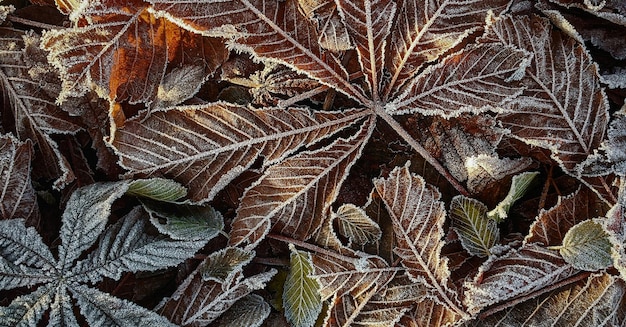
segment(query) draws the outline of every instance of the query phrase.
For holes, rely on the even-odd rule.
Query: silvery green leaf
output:
[[[137,327],[172,327],[176,326],[163,317],[152,311],[125,300],[117,298],[93,288],[77,285],[69,288],[73,296],[76,300],[80,309],[81,313],[86,319],[90,326],[109,327],[126,327],[130,326]]]
[[[6,307],[0,307],[0,327],[29,327],[36,326],[43,314],[48,308],[52,300],[54,288],[49,285],[45,285],[40,287],[33,292],[16,298]]]
[[[54,327],[58,326],[69,327],[79,327],[79,325],[73,311],[73,307],[70,296],[67,292],[67,288],[63,286],[57,288],[54,300],[50,306],[51,310],[49,316],[48,327]]]
[[[174,205],[167,203],[148,201],[142,201],[143,206],[150,215],[152,224],[162,233],[166,234],[172,238],[178,240],[203,240],[207,242],[217,235],[223,230],[224,224],[223,217],[220,212],[209,206],[179,205]]]
[[[87,259],[78,262],[71,272],[73,280],[80,281],[89,280],[93,282],[99,281],[104,276],[118,280],[123,272],[152,271],[176,265],[188,258],[204,245],[205,241],[178,241],[169,239],[163,236],[151,236],[145,233],[145,220],[142,216],[143,211],[138,206],[118,222],[107,229],[100,239],[97,249],[89,255]]]
[[[215,323],[216,326],[225,327],[238,327],[242,326],[251,327],[260,327],[262,324],[269,315],[271,311],[270,305],[260,296],[256,294],[249,294],[238,301],[225,312]]]
[[[313,272],[311,253],[296,250],[294,246],[290,243],[289,247],[291,252],[290,257],[290,270],[284,285],[283,296],[283,307],[285,312],[285,316],[292,326],[299,327],[312,327],[315,323],[322,309],[322,303],[320,293],[321,285],[317,279],[310,277]]]
[[[109,217],[112,203],[124,194],[128,188],[128,182],[123,181],[114,183],[97,183],[77,189],[71,196],[62,217],[62,225],[60,233],[61,243],[59,247],[59,266],[64,271],[69,270],[72,265],[74,260],[78,258],[82,252],[92,246],[104,229]]]
[[[595,271],[606,268],[612,265],[613,260],[611,256],[612,245],[609,239],[608,233],[603,229],[602,225],[592,220],[586,220],[572,227],[565,235],[563,239],[563,245],[549,248],[558,249],[564,260],[579,270]]]
[[[486,257],[490,255],[490,249],[496,244],[499,239],[499,229],[496,222],[492,219],[488,218],[486,214],[487,208],[483,203],[477,200],[463,196],[457,196],[452,199],[450,207],[450,214],[452,221],[452,226],[457,233],[461,241],[462,245],[471,255],[475,255],[481,257]]]
[[[176,201],[187,195],[187,188],[180,184],[172,180],[163,178],[151,178],[149,179],[145,179],[135,180],[131,182],[127,191],[127,194],[140,197],[147,198],[159,201],[170,202]]]
[[[15,265],[0,256],[0,290],[12,289],[23,286],[31,286],[33,285],[52,281],[53,279],[51,274],[42,270],[22,265]]]
[[[522,197],[523,197],[530,187],[534,179],[539,173],[537,172],[525,172],[513,177],[509,191],[506,197],[492,210],[487,214],[490,218],[495,219],[498,223],[507,218],[509,210],[514,203]]]
[[[41,237],[33,227],[25,227],[23,219],[12,219],[8,220],[0,220],[0,256],[8,262],[14,265],[23,265],[43,270],[53,271],[56,265],[56,261],[46,245],[44,243]]]
[[[214,281],[218,283],[227,284],[234,279],[234,275],[241,272],[244,266],[248,264],[253,259],[255,255],[254,251],[249,251],[239,248],[233,247],[229,247],[213,253],[198,267],[203,281]]]

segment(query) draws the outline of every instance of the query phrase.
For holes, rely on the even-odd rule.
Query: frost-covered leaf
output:
[[[239,327],[243,326],[250,327],[260,327],[269,315],[271,311],[270,305],[260,296],[256,294],[249,294],[238,301],[225,312],[220,317],[215,323],[215,326],[226,327]]]
[[[321,47],[333,51],[344,51],[352,48],[351,40],[346,27],[342,21],[337,11],[336,2],[327,0],[298,0],[299,7],[302,9],[303,15],[309,19],[317,29],[318,41]]]
[[[47,246],[43,241],[41,237],[33,227],[25,227],[23,219],[12,219],[8,220],[0,220],[0,255],[3,260],[0,264],[6,263],[15,266],[24,265],[42,271],[54,271],[56,266],[56,261]],[[6,268],[12,269],[10,266]],[[2,276],[4,278],[9,276]]]
[[[137,207],[114,225],[110,226],[100,238],[98,246],[85,260],[78,261],[71,271],[71,279],[75,281],[87,281],[96,282],[106,277],[118,280],[123,272],[152,271],[174,266],[180,263],[191,256],[205,244],[205,240],[176,241],[168,239],[162,236],[151,236],[145,233],[146,218],[141,208]]]
[[[31,141],[21,142],[8,133],[7,135],[0,135],[0,190],[0,219],[22,218],[31,223],[38,215],[38,209],[35,192],[33,188],[30,175],[31,171],[31,162],[33,155],[33,149]]]
[[[255,290],[264,288],[267,282],[276,274],[276,270],[272,270],[245,278],[241,273],[236,273],[233,279],[226,284],[221,284],[213,280],[205,281],[197,269],[182,283],[172,297],[164,299],[154,310],[166,317],[171,321],[182,326],[192,326],[196,327],[205,326],[216,319],[225,312],[235,303]]]
[[[598,221],[602,224],[604,229],[610,236],[610,240],[613,246],[612,253],[613,265],[619,272],[622,279],[626,281],[626,227],[625,210],[623,204],[621,203],[611,208],[606,215],[606,219],[599,219]]]
[[[213,253],[199,266],[200,275],[204,281],[212,281],[224,284],[230,284],[233,279],[241,274],[243,267],[249,263],[253,258],[255,254],[254,252],[232,247],[229,247]]]
[[[512,179],[511,185],[506,197],[501,201],[498,204],[495,208],[487,213],[488,217],[495,220],[499,223],[508,217],[508,213],[512,205],[518,200],[523,197],[530,187],[534,179],[540,173],[536,172],[527,172],[514,176]]]
[[[53,297],[54,287],[46,285],[47,286],[41,286],[31,293],[17,297],[6,307],[0,307],[0,327],[29,327],[36,326],[52,301]]]
[[[528,235],[524,241],[526,244],[535,243],[539,243],[545,246],[553,246],[560,245],[567,231],[575,225],[585,220],[591,219],[595,217],[603,216],[606,212],[607,208],[589,189],[583,188],[570,195],[563,197],[559,197],[555,206],[547,210],[542,208],[536,220],[531,226]]]
[[[321,286],[320,293],[322,301],[334,297],[340,297],[347,295],[358,297],[372,289],[377,290],[381,290],[396,274],[397,268],[392,268],[381,258],[376,256],[363,254],[359,257],[356,253],[351,253],[353,257],[341,256],[332,256],[321,254],[317,254],[313,255],[313,268],[312,277],[318,280]]]
[[[133,326],[150,327],[172,327],[176,326],[163,317],[147,309],[128,301],[117,298],[93,288],[80,285],[68,287],[76,300],[82,314],[86,319],[90,326],[117,327]]]
[[[374,180],[376,190],[383,200],[391,216],[397,244],[394,251],[401,259],[402,265],[407,268],[407,273],[416,282],[422,283],[432,294],[433,298],[456,314],[458,319],[467,319],[468,316],[463,306],[457,298],[455,292],[454,287],[449,280],[450,273],[447,263],[447,259],[441,257],[441,249],[444,243],[443,238],[443,224],[446,216],[444,205],[440,200],[440,193],[431,186],[427,185],[422,177],[410,173],[408,166],[398,167],[393,170],[388,178]]]
[[[157,112],[126,121],[124,128],[118,128],[111,142],[121,160],[121,165],[130,170],[131,174],[164,176],[182,183],[189,190],[189,197],[192,201],[203,202],[210,200],[228,183],[257,160],[261,155],[265,157],[264,166],[278,162],[300,147],[310,145],[354,123],[368,114],[361,111],[331,112],[312,112],[308,110],[296,108],[282,109],[256,109],[225,103],[215,103],[210,105],[177,107],[163,112]]]
[[[319,292],[322,286],[317,279],[311,276],[313,271],[311,255],[307,252],[296,250],[294,246],[290,244],[290,269],[285,282],[282,296],[284,313],[287,320],[292,326],[299,327],[312,327],[315,323],[322,309],[322,300]]]
[[[481,257],[486,257],[490,255],[490,249],[499,241],[499,229],[496,221],[487,216],[487,207],[481,202],[477,200],[463,196],[457,196],[452,199],[450,206],[450,215],[452,222],[452,226],[457,233],[463,246],[471,255],[475,255]]]
[[[335,300],[326,317],[324,326],[331,327],[346,327],[357,326],[361,327],[372,326],[395,326],[396,323],[408,308],[404,306],[395,306],[380,300],[376,292],[377,288],[372,288],[357,296],[353,296],[348,294]]]
[[[49,282],[53,281],[53,278],[50,272],[47,272],[40,269],[22,265],[17,265],[7,260],[3,257],[0,257],[0,290],[6,290],[24,286],[31,286],[37,284]]]
[[[553,156],[568,173],[577,176],[576,166],[597,148],[603,140],[608,119],[608,102],[600,84],[597,67],[583,46],[560,32],[553,29],[548,20],[534,16],[530,17],[506,17],[495,22],[485,39],[494,42],[515,46],[533,52],[533,58],[522,82],[528,87],[523,94],[505,106],[512,112],[498,115],[498,119],[511,131],[512,136],[532,145],[550,149]]]
[[[187,3],[156,0],[150,0],[158,14],[170,17],[189,29],[206,35],[230,37],[236,40],[230,47],[251,53],[258,58],[266,58],[270,61],[279,61],[321,82],[357,99],[365,99],[361,91],[349,82],[348,75],[337,57],[332,53],[324,50],[318,42],[317,28],[302,14],[297,0],[290,0],[281,2],[261,0],[229,1],[213,0],[201,2],[189,7]]]
[[[391,78],[387,85],[385,98],[401,90],[407,81],[416,74],[425,63],[434,61],[447,52],[455,47],[469,35],[483,27],[490,12],[497,16],[509,7],[509,1],[505,0],[470,1],[462,0],[437,0],[427,4],[417,1],[399,1],[396,25],[393,27],[389,50],[387,68],[391,74]]]
[[[71,97],[80,97],[93,88],[103,98],[119,102],[127,99],[132,103],[150,103],[156,98],[168,66],[174,64],[185,64],[189,58],[198,57],[204,61],[208,75],[227,57],[228,53],[220,40],[205,38],[184,30],[163,18],[156,18],[148,10],[148,5],[142,1],[134,0],[122,2],[90,2],[81,5],[80,13],[72,16],[74,27],[47,31],[43,38],[42,46],[50,52],[49,59],[61,73],[62,91],[58,99],[61,103]]]
[[[587,220],[573,226],[565,235],[561,246],[551,247],[558,250],[566,262],[578,269],[590,271],[595,271],[609,267],[612,263],[611,250],[612,246],[608,235],[600,224],[591,220]]]
[[[50,306],[50,312],[49,316],[48,327],[58,326],[69,327],[78,327],[80,326],[74,313],[73,308],[73,304],[69,294],[65,287],[58,287],[54,296],[54,300]]]
[[[490,155],[480,154],[480,155],[468,157],[465,161],[465,168],[467,172],[467,182],[468,190],[472,193],[477,193],[482,191],[495,181],[498,181],[509,175],[517,173],[527,168],[533,162],[529,157],[517,158],[499,158],[497,154]]]
[[[289,236],[301,240],[306,240],[313,236],[325,219],[329,208],[337,195],[339,189],[349,170],[361,153],[366,141],[373,131],[373,122],[369,119],[361,127],[360,132],[349,139],[340,138],[328,146],[318,150],[303,152],[267,169],[264,175],[245,192],[233,223],[229,243],[231,245],[249,244],[249,247],[253,247],[264,238],[269,231]]]
[[[477,320],[467,325],[478,327],[500,327],[511,326],[528,327],[541,326],[552,327],[565,326],[594,327],[622,326],[626,320],[626,286],[622,280],[607,274],[595,275],[567,287],[540,297],[534,298],[495,314],[483,320]]]
[[[471,46],[444,59],[441,63],[429,67],[416,78],[409,86],[406,91],[386,107],[387,112],[396,115],[418,112],[423,115],[436,115],[444,117],[456,117],[465,112],[477,112],[489,110],[496,110],[522,93],[523,87],[513,82],[522,78],[525,70],[529,63],[528,53],[513,47],[493,44],[494,45]]]
[[[75,177],[66,158],[60,153],[58,144],[51,138],[51,134],[75,134],[82,128],[69,115],[54,104],[58,91],[59,80],[53,68],[48,64],[45,53],[39,49],[39,37],[31,33],[25,33],[14,29],[0,28],[0,83],[6,100],[3,119],[7,119],[6,115],[13,118],[13,123],[2,122],[13,126],[16,137],[22,141],[31,140],[39,154],[38,163],[42,168],[35,171],[35,176],[56,180],[53,185],[57,188],[61,188],[71,182]]]
[[[343,204],[333,215],[337,222],[338,229],[337,232],[341,235],[349,239],[352,244],[359,246],[377,241],[381,236],[381,231],[379,226],[370,218],[367,215],[363,209],[352,204]]]
[[[626,176],[626,135],[625,131],[626,121],[626,106],[623,106],[621,110],[615,114],[613,121],[610,123],[607,135],[607,140],[603,143],[599,153],[596,153],[588,158],[582,165],[583,174],[592,176],[599,175],[606,175],[612,172],[621,176]]]
[[[79,257],[83,251],[92,246],[105,228],[111,209],[112,202],[124,195],[128,188],[128,182],[122,181],[121,182],[101,183],[97,183],[75,190],[66,204],[66,208],[62,216],[62,225],[60,233],[61,243],[59,247],[59,268],[66,272],[73,265],[73,261]]]
[[[126,193],[130,195],[151,199],[159,201],[172,202],[180,199],[187,194],[187,189],[182,185],[172,180],[161,178],[153,178],[149,179],[144,179],[131,181]]]
[[[472,312],[476,312],[489,305],[506,301],[541,290],[550,285],[555,284],[575,274],[579,271],[565,262],[557,252],[535,245],[526,245],[519,249],[512,250],[501,256],[492,256],[482,265],[473,281],[465,283],[465,303]]]
[[[382,98],[379,94],[379,84],[382,79],[385,60],[386,39],[390,32],[396,10],[396,2],[387,0],[375,0],[369,1],[355,0],[337,0],[337,8],[354,43],[357,53],[361,70],[365,75],[371,96],[373,101],[378,101]]]
[[[163,79],[158,87],[155,101],[150,106],[155,110],[163,109],[168,107],[177,105],[197,94],[200,88],[205,81],[205,76],[206,74],[202,66],[198,65],[187,65],[189,66],[178,67],[173,69],[164,76]]]
[[[149,201],[142,201],[144,208],[150,215],[150,219],[153,225],[162,233],[167,235],[176,240],[203,240],[207,242],[219,234],[224,229],[224,219],[222,215],[212,207],[208,206],[200,206],[181,204],[173,205],[169,203],[164,203]]]

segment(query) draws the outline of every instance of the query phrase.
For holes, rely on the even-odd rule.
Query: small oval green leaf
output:
[[[289,246],[291,251],[290,260],[290,271],[285,282],[283,294],[283,305],[285,312],[285,316],[292,326],[297,327],[312,327],[315,323],[322,309],[322,303],[320,293],[321,286],[318,281],[309,275],[313,272],[311,255],[307,252],[301,251],[297,251],[291,243]]]
[[[490,255],[489,249],[495,245],[499,238],[499,230],[495,221],[486,217],[487,207],[480,201],[462,196],[457,196],[453,198],[450,207],[450,214],[452,221],[452,226],[459,236],[463,248],[473,255],[481,257],[486,257]]]
[[[612,263],[611,250],[612,246],[608,235],[601,225],[591,220],[586,220],[572,227],[565,235],[563,239],[563,245],[550,248],[554,249],[558,249],[563,259],[574,267],[578,269],[589,271],[595,271],[609,267]]]
[[[132,181],[127,192],[127,194],[139,197],[147,198],[159,201],[170,202],[176,201],[187,195],[187,188],[180,184],[172,180],[161,178],[151,178],[149,179],[143,179]]]

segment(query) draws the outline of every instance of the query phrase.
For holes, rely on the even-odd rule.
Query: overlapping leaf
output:
[[[387,68],[392,76],[386,88],[385,99],[402,89],[406,82],[416,74],[424,64],[435,60],[464,40],[468,35],[484,26],[486,17],[491,13],[498,15],[508,7],[509,0],[470,1],[464,0],[440,0],[424,3],[417,1],[408,0],[399,2],[398,9],[397,27],[393,29],[389,49]]]
[[[349,239],[350,243],[360,246],[369,243],[375,242],[379,240],[381,236],[381,229],[372,219],[368,217],[366,213],[363,209],[352,204],[343,204],[333,215],[337,222],[338,230],[339,234]]]
[[[245,192],[232,225],[229,244],[254,246],[263,239],[269,230],[301,240],[306,240],[313,236],[325,219],[331,204],[335,199],[341,185],[354,161],[359,157],[366,141],[373,131],[373,122],[369,119],[361,127],[360,132],[349,139],[341,138],[324,148],[318,150],[302,152],[267,169],[264,175]]]
[[[216,319],[230,308],[236,302],[254,290],[263,288],[276,272],[275,270],[247,277],[243,275],[241,267],[250,258],[242,260],[236,257],[231,263],[238,267],[229,272],[223,283],[211,279],[205,280],[202,276],[201,271],[210,261],[213,255],[207,258],[179,287],[172,297],[164,299],[154,310],[167,317],[170,321],[183,326],[205,326]]]
[[[318,38],[318,43],[324,48],[333,51],[344,51],[352,48],[351,41],[346,27],[342,21],[337,11],[336,2],[327,0],[299,0],[298,2],[303,12],[304,16],[308,18],[314,25],[317,29]]]
[[[238,327],[242,326],[253,327],[258,327],[262,325],[271,312],[271,307],[260,295],[254,294],[249,294],[238,301],[223,314],[220,317],[215,323],[216,326],[227,327]]]
[[[624,295],[626,291],[626,286],[623,281],[605,273],[600,275],[593,275],[587,279],[571,285],[562,290],[552,292],[546,295],[532,299],[498,313],[483,320],[477,320],[467,326],[486,327],[518,326],[522,327],[543,326],[555,327],[560,326],[596,326],[601,327],[622,326],[626,320],[626,303]]]
[[[31,162],[33,154],[33,149],[31,141],[21,142],[11,135],[0,135],[0,190],[0,219],[23,218],[30,222],[38,216],[38,208],[35,193],[31,183]]]
[[[238,43],[233,47],[253,53],[258,57],[279,60],[298,71],[303,73],[354,98],[365,99],[361,91],[349,83],[348,75],[335,55],[325,52],[318,42],[318,36],[315,26],[301,14],[297,0],[290,0],[281,2],[262,0],[236,0],[220,1],[214,0],[193,4],[156,0],[150,0],[155,10],[174,19],[180,24],[192,30],[209,35],[216,35],[235,38]]]
[[[506,17],[496,22],[485,39],[514,46],[533,52],[533,59],[526,72],[523,82],[528,87],[520,98],[514,100],[506,107],[513,112],[499,115],[498,118],[506,128],[510,129],[513,135],[531,145],[540,146],[551,150],[554,157],[568,173],[577,175],[576,166],[583,161],[599,147],[604,137],[608,116],[608,105],[606,96],[601,88],[597,68],[584,48],[574,40],[553,29],[547,20],[537,17]]]
[[[13,126],[15,135],[22,141],[31,140],[42,157],[38,161],[41,167],[35,171],[35,176],[42,177],[55,180],[55,187],[60,188],[72,181],[75,177],[66,158],[62,155],[56,142],[51,138],[51,134],[71,134],[76,133],[81,129],[68,114],[55,105],[54,101],[58,93],[58,78],[45,58],[45,54],[39,48],[39,38],[31,34],[26,34],[17,30],[2,28],[0,33],[0,84],[7,99],[3,113],[3,127]]]
[[[469,317],[463,306],[457,298],[454,289],[449,280],[450,273],[447,263],[447,259],[440,256],[443,243],[443,225],[446,213],[438,191],[431,186],[427,185],[421,177],[410,173],[407,165],[402,168],[397,167],[393,170],[388,178],[374,180],[375,188],[383,200],[391,216],[397,244],[394,251],[401,259],[402,265],[407,268],[407,272],[414,281],[422,283],[427,287],[436,301],[456,314],[458,319]]]
[[[256,160],[261,155],[265,157],[265,166],[277,162],[300,147],[309,145],[334,133],[356,122],[366,114],[359,111],[335,112],[312,112],[302,109],[256,109],[224,103],[215,103],[204,106],[186,106],[135,118],[126,122],[123,128],[118,129],[111,143],[121,158],[121,164],[133,174],[148,175],[161,175],[181,182],[188,188],[190,198],[194,201],[202,202],[210,200],[228,183]]]
[[[542,290],[547,286],[555,284],[575,274],[579,271],[565,262],[557,252],[535,245],[526,245],[519,249],[512,250],[501,256],[493,256],[483,264],[474,280],[466,283],[465,302],[472,312],[476,312],[486,306],[501,302]]]
[[[313,327],[322,309],[322,301],[320,294],[321,283],[310,275],[313,271],[311,256],[310,253],[296,250],[294,246],[290,244],[290,271],[285,281],[282,299],[286,319],[293,327]]]
[[[539,243],[545,246],[554,246],[560,244],[568,230],[579,222],[596,217],[603,216],[607,212],[604,204],[598,201],[597,197],[589,189],[580,189],[568,196],[558,198],[558,202],[554,207],[547,210],[542,209],[539,214],[536,221],[531,225],[529,233],[524,242],[528,244],[533,243]]]
[[[486,257],[490,255],[490,249],[499,241],[499,231],[496,221],[487,217],[487,207],[480,201],[462,196],[457,196],[452,199],[450,206],[450,214],[453,226],[459,237],[464,248],[472,255],[476,255],[482,257]]]
[[[611,250],[612,246],[609,236],[600,224],[591,220],[586,220],[572,227],[565,235],[561,246],[551,247],[553,249],[557,249],[565,261],[578,269],[590,271],[595,271],[607,268],[612,264]]]
[[[101,97],[114,101],[127,100],[131,103],[144,102],[148,104],[155,100],[169,64],[173,62],[181,64],[192,64],[185,61],[195,57],[204,62],[202,69],[206,75],[212,73],[222,61],[226,59],[228,53],[220,40],[205,38],[183,30],[165,19],[152,16],[147,10],[148,5],[144,1],[134,0],[119,3],[112,1],[92,2],[80,7],[80,10],[72,15],[74,27],[48,31],[43,40],[43,47],[50,51],[49,61],[60,70],[63,83],[63,89],[57,101],[62,102],[69,98],[82,96],[94,86]]]
[[[412,81],[407,90],[386,106],[387,112],[394,114],[419,113],[425,115],[436,115],[448,118],[457,116],[464,112],[483,112],[489,110],[496,110],[522,93],[523,88],[516,83],[510,83],[522,78],[526,67],[529,63],[528,52],[500,44],[491,45],[471,46],[446,58],[436,65],[429,67]]]

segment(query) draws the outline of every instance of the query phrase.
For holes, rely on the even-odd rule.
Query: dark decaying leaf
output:
[[[211,74],[229,54],[220,40],[205,38],[184,30],[163,18],[157,18],[148,12],[146,3],[137,0],[121,2],[112,1],[92,2],[81,7],[80,15],[72,15],[74,27],[47,31],[42,42],[44,48],[50,51],[50,62],[60,70],[64,88],[57,99],[62,102],[69,98],[82,96],[95,85],[95,89],[101,97],[113,101],[127,100],[131,103],[144,102],[148,104],[155,100],[169,64],[199,64],[186,61],[195,57],[203,66],[203,75]]]
[[[622,326],[626,318],[626,286],[623,280],[605,273],[599,275],[595,275],[559,290],[534,298],[495,314],[483,320],[474,321],[466,326],[485,327],[499,327],[512,326],[527,327],[542,326],[551,327],[564,326],[597,327]]]
[[[551,150],[554,157],[566,171],[574,176],[578,175],[577,166],[598,148],[604,137],[608,116],[608,102],[600,84],[597,67],[583,47],[574,40],[553,29],[546,19],[534,17],[506,17],[496,22],[483,40],[515,46],[533,52],[533,59],[522,82],[528,87],[521,96],[512,101],[505,107],[512,112],[498,115],[498,119],[510,130],[513,136],[531,145],[543,147]]]
[[[0,135],[0,190],[0,219],[24,218],[30,224],[34,223],[38,216],[38,207],[35,192],[32,186],[30,175],[33,149],[31,141],[21,142],[8,133],[7,135]]]
[[[587,188],[578,190],[574,193],[564,197],[559,197],[556,205],[548,210],[542,209],[539,214],[536,220],[531,226],[528,235],[524,241],[526,244],[537,243],[547,246],[553,246],[560,245],[565,235],[570,228],[579,223],[585,220],[603,216],[608,208]]]
[[[297,0],[302,11],[303,15],[309,19],[317,29],[318,38],[318,43],[324,48],[333,51],[344,51],[352,48],[351,40],[346,27],[339,16],[335,2],[328,0]]]
[[[610,124],[607,134],[607,140],[602,145],[599,152],[589,157],[582,165],[583,174],[591,176],[604,175],[612,173],[622,176],[626,176],[626,126],[626,107],[622,107],[620,111],[616,113],[613,120]]]
[[[465,112],[479,113],[489,110],[496,110],[522,93],[523,87],[518,83],[512,82],[520,80],[524,76],[524,72],[529,63],[528,52],[506,45],[496,44],[469,47],[446,58],[438,64],[429,67],[413,80],[405,92],[386,106],[386,110],[393,115],[412,113],[419,113],[423,115],[435,115],[447,118],[456,117]]]
[[[245,191],[233,223],[229,241],[230,246],[248,244],[248,247],[254,247],[270,231],[301,240],[306,240],[312,237],[327,218],[328,210],[335,199],[342,183],[350,168],[359,157],[366,142],[373,131],[374,123],[370,119],[361,126],[360,132],[349,139],[341,138],[324,148],[317,150],[303,152],[268,168],[263,176]]]
[[[345,327],[356,326],[360,327],[375,326],[393,326],[407,309],[406,307],[389,305],[385,303],[372,303],[377,296],[376,292],[377,288],[371,288],[362,293],[358,296],[346,295],[335,299],[325,318],[324,325],[330,327]]]
[[[250,258],[233,258],[231,264],[237,268],[228,273],[228,277],[221,283],[213,279],[204,280],[201,271],[208,265],[210,266],[211,258],[224,255],[219,252],[208,257],[178,288],[170,298],[165,298],[154,310],[166,317],[171,321],[182,326],[192,326],[196,327],[205,326],[215,320],[240,299],[246,296],[255,290],[264,288],[267,282],[276,274],[276,270],[271,270],[267,272],[247,277],[243,275],[241,266],[248,262]]]
[[[372,219],[368,217],[366,213],[363,209],[352,204],[344,204],[333,213],[334,219],[336,219],[339,234],[347,238],[353,244],[357,246],[361,246],[367,243],[377,242],[381,236],[381,228]]]
[[[194,4],[156,0],[150,0],[155,10],[177,20],[187,28],[207,35],[222,36],[238,40],[233,47],[253,54],[258,57],[280,60],[297,71],[305,74],[354,98],[364,99],[363,92],[348,82],[348,75],[335,55],[327,51],[317,42],[318,36],[316,28],[301,12],[298,2],[294,0],[279,2],[262,0],[230,1],[212,0]]]
[[[500,256],[493,255],[482,265],[473,281],[465,283],[466,290],[465,295],[465,303],[472,312],[476,312],[487,306],[539,291],[547,287],[574,275],[578,270],[566,263],[556,251],[546,249],[537,245],[530,244],[518,249],[512,250]]]
[[[443,237],[443,225],[446,214],[443,202],[440,201],[440,193],[431,186],[426,184],[420,176],[410,173],[408,166],[395,168],[387,179],[375,179],[374,184],[376,190],[383,200],[392,220],[397,244],[394,251],[401,259],[402,265],[406,268],[409,275],[415,282],[422,283],[432,294],[433,298],[441,305],[457,315],[457,320],[469,318],[463,305],[459,301],[455,290],[449,279],[450,273],[447,263],[447,259],[440,256],[441,249],[444,244]]]
[[[404,88],[406,82],[416,74],[425,63],[434,61],[463,41],[467,36],[483,27],[487,16],[491,13],[498,15],[508,7],[510,1],[504,0],[472,1],[462,0],[440,0],[427,3],[407,0],[398,2],[398,17],[392,33],[388,55],[389,59],[386,66],[392,76],[386,88],[385,100]]]
[[[55,188],[61,188],[69,183],[74,179],[74,175],[66,158],[62,155],[56,142],[51,138],[51,134],[75,134],[81,129],[69,115],[54,104],[58,91],[59,80],[53,69],[46,60],[45,53],[39,49],[39,37],[33,34],[29,34],[16,30],[5,28],[0,28],[0,81],[5,99],[2,115],[3,125],[5,129],[9,128],[14,129],[15,136],[22,141],[29,139],[33,142],[37,151],[38,164],[34,172],[35,177],[44,177],[48,179],[54,179]]]
[[[200,202],[211,200],[223,187],[253,163],[260,155],[264,156],[266,166],[281,160],[300,147],[310,145],[352,124],[366,114],[359,111],[350,111],[342,113],[311,112],[303,109],[256,109],[224,103],[215,103],[210,105],[178,107],[162,112],[157,112],[127,121],[123,128],[118,129],[111,143],[121,158],[120,164],[129,169],[131,174],[146,175],[162,175],[180,182],[188,188],[190,200]]]

